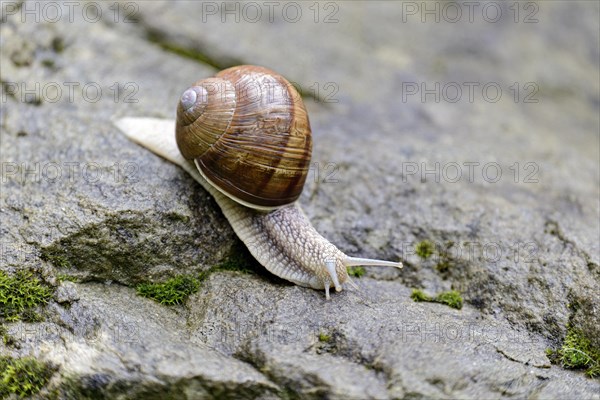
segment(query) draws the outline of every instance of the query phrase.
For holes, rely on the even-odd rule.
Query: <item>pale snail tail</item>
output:
[[[175,139],[175,121],[173,120],[150,118],[144,118],[126,117],[114,121],[114,123],[124,134],[130,140],[141,145],[150,150],[154,153],[182,167],[187,161],[182,157],[177,147]]]
[[[353,266],[387,266],[391,267],[402,268],[403,266],[402,262],[395,262],[387,261],[372,259],[361,258],[351,257],[347,257],[343,261],[344,265],[348,267]]]

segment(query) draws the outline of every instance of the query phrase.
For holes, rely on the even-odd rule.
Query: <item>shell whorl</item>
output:
[[[205,154],[217,141],[223,134],[229,126],[234,115],[236,104],[236,96],[235,89],[229,81],[215,78],[209,78],[197,82],[189,88],[182,95],[177,110],[176,140],[180,151],[186,159],[193,160]]]

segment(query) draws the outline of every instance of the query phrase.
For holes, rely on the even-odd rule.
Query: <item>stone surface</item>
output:
[[[76,288],[75,284],[71,282],[63,282],[56,290],[54,294],[54,299],[59,303],[70,303],[79,300],[79,295]]]
[[[455,398],[600,398],[600,383],[550,363],[544,349],[559,346],[569,324],[578,327],[600,347],[599,138],[599,4],[591,2],[518,3],[519,15],[505,2],[480,3],[470,23],[466,4],[440,2],[440,22],[408,7],[422,2],[319,2],[317,23],[311,3],[300,3],[302,16],[293,24],[293,9],[275,8],[272,23],[262,2],[262,18],[253,24],[251,10],[240,6],[240,21],[221,11],[221,2],[122,2],[119,14],[105,4],[101,21],[89,23],[77,6],[71,23],[65,6],[61,20],[53,22],[44,17],[42,3],[24,2],[13,14],[2,3],[4,20],[0,27],[1,131],[2,185],[0,210],[3,270],[36,269],[53,285],[60,274],[74,277],[80,283],[63,282],[44,311],[44,323],[3,323],[17,344],[0,346],[1,355],[33,355],[59,366],[48,388],[66,396],[120,398],[210,397],[391,398],[414,397]],[[306,97],[315,141],[312,171],[300,201],[318,231],[350,255],[404,260],[404,271],[370,268],[358,282],[361,291],[346,290],[325,302],[323,293],[291,285],[254,266],[254,273],[214,272],[183,306],[166,307],[136,295],[135,284],[205,271],[237,252],[239,244],[212,198],[179,169],[126,140],[111,122],[126,115],[173,118],[178,96],[192,82],[238,62],[270,66],[301,86]],[[452,288],[464,294],[463,310],[410,300],[412,287],[434,294]],[[434,243],[435,253],[426,261],[414,254],[415,245],[425,239]],[[498,4],[503,18],[488,23],[481,11],[488,3],[488,20]],[[460,21],[445,21],[452,15],[447,3],[462,6]],[[432,90],[440,83],[439,102],[431,93],[421,98],[421,84]],[[39,22],[21,12],[39,6]],[[461,99],[454,99],[453,81],[463,90]],[[502,89],[502,98],[492,102],[496,85]],[[468,82],[477,84],[469,101]]]

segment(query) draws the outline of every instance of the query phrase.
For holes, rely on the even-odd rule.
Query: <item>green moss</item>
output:
[[[198,279],[187,275],[182,275],[170,279],[163,283],[143,283],[137,286],[136,290],[139,295],[155,300],[161,304],[168,305],[182,304],[190,295],[196,292],[199,288],[200,283]]]
[[[50,59],[43,59],[41,62],[42,65],[46,67],[51,68],[55,66],[55,64],[54,60]]]
[[[585,369],[586,374],[590,377],[600,377],[600,349],[594,347],[588,338],[579,330],[572,327],[569,327],[561,348],[557,350],[547,349],[546,353],[553,362],[561,364],[564,368],[573,369]]]
[[[6,328],[2,325],[0,325],[0,336],[2,339],[3,344],[9,346],[15,344],[15,342],[14,338],[10,335],[9,334]]]
[[[66,281],[75,282],[75,283],[79,281],[79,279],[75,276],[74,276],[67,274],[57,274],[56,276],[59,281],[62,282]]]
[[[49,287],[44,285],[28,271],[19,271],[15,274],[11,276],[0,270],[0,320],[15,321],[19,320],[30,321],[40,321],[41,317],[35,311],[39,305],[45,305],[52,295],[52,291]]]
[[[56,53],[60,53],[64,51],[65,47],[65,43],[62,37],[56,37],[52,40],[51,44],[53,49]]]
[[[425,240],[420,242],[416,245],[415,250],[416,254],[423,259],[427,259],[433,254],[434,250],[434,244],[429,241]]]
[[[319,341],[322,342],[329,342],[331,340],[331,336],[325,333],[321,332],[320,332],[318,336]]]
[[[14,347],[17,346],[17,340],[12,336],[8,334],[3,334],[2,337],[2,341],[5,346],[10,346]]]
[[[411,299],[412,299],[416,302],[430,302],[434,300],[429,296],[425,294],[422,290],[417,289],[413,289],[411,295]]]
[[[586,371],[586,375],[591,378],[596,378],[600,377],[600,364],[597,363],[587,369]]]
[[[51,263],[56,267],[66,269],[71,267],[70,261],[64,256],[60,254],[54,249],[43,249],[42,252],[42,259]]]
[[[447,305],[450,307],[457,309],[462,309],[463,300],[459,292],[454,290],[439,293],[436,297],[432,297],[426,294],[421,290],[417,289],[413,289],[411,295],[411,299],[417,302],[434,302]]]
[[[180,214],[178,213],[173,212],[166,214],[166,218],[172,221],[177,222],[189,223],[190,218],[188,217],[190,216]]]
[[[357,267],[348,267],[347,270],[348,275],[358,278],[362,277],[365,273],[366,272],[364,268],[359,266]]]
[[[48,381],[54,372],[54,369],[47,363],[43,363],[32,357],[27,357],[16,359],[4,357],[0,359],[0,397],[4,398],[11,394],[15,394],[20,397],[31,396],[39,392]]]
[[[192,294],[198,291],[202,282],[208,278],[212,273],[220,271],[234,271],[246,273],[253,273],[252,266],[254,261],[252,257],[246,249],[235,246],[228,258],[207,270],[200,272],[197,276],[183,275],[172,278],[162,283],[156,283],[148,282],[140,284],[136,288],[139,295],[153,299],[161,304],[168,305],[182,304]]]
[[[447,306],[457,309],[462,309],[463,300],[459,292],[455,290],[451,290],[449,291],[440,293],[436,296],[435,301],[439,303],[449,305]]]
[[[438,272],[443,273],[448,272],[451,266],[451,265],[450,261],[446,259],[442,259],[441,261],[436,264],[435,268]]]

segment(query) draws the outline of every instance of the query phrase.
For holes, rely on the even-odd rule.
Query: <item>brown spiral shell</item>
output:
[[[204,177],[221,192],[247,206],[262,209],[276,208],[294,202],[300,195],[308,173],[312,149],[312,139],[308,116],[300,95],[290,83],[280,75],[263,67],[244,65],[223,70],[214,77],[198,81],[183,93],[178,105],[176,127],[176,140],[180,151],[186,159],[193,160]]]

